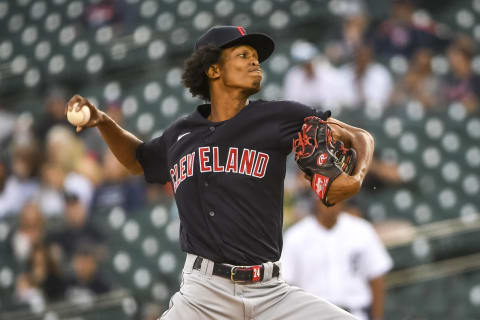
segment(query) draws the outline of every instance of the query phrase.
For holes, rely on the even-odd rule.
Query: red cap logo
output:
[[[242,36],[244,36],[246,34],[246,30],[242,27],[241,26],[237,26],[237,29]]]

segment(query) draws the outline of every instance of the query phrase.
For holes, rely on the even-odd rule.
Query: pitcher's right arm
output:
[[[75,109],[78,111],[85,105],[89,107],[90,111],[90,119],[84,126],[77,126],[76,131],[79,132],[86,128],[97,127],[110,149],[122,165],[132,174],[138,175],[143,173],[143,169],[142,167],[136,158],[136,150],[141,143],[143,142],[134,135],[121,127],[104,112],[100,110],[85,98],[79,95],[74,95],[68,102],[65,113]]]

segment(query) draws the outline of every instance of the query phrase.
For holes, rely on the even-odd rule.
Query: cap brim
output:
[[[249,45],[255,49],[256,49],[259,58],[259,62],[263,62],[273,53],[275,46],[273,39],[266,35],[261,33],[251,33],[226,43],[221,46],[221,48],[226,48],[238,45],[244,44]]]

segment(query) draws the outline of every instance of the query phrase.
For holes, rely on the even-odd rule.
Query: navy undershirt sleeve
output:
[[[168,167],[167,158],[167,149],[164,134],[161,137],[153,139],[149,142],[143,143],[137,148],[136,153],[136,157],[142,167],[144,171],[144,175],[147,182],[152,183],[159,183],[163,184],[169,181]]]

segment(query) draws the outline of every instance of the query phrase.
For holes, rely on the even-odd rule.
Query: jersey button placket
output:
[[[216,129],[215,126],[211,126],[208,128],[208,132],[204,140],[207,143],[211,143],[213,140],[213,134],[214,134]]]
[[[210,126],[209,129],[212,134],[214,133],[216,129],[215,126]],[[210,217],[214,217],[215,216],[215,212],[212,210],[210,210],[208,214],[209,214]],[[204,186],[207,187],[209,186],[208,180],[207,182],[205,179],[204,184]],[[210,139],[207,138],[207,141],[210,142]]]

